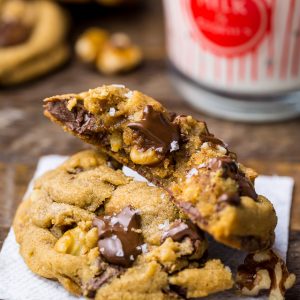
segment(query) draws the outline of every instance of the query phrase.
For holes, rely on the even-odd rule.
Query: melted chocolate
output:
[[[179,143],[180,139],[180,135],[178,126],[167,119],[165,115],[161,112],[155,111],[151,105],[147,105],[144,110],[142,120],[135,122],[129,123],[127,126],[139,132],[143,135],[143,139],[141,139],[139,145],[141,148],[146,150],[152,147],[156,149],[163,149],[159,152],[165,153],[171,150],[171,143],[174,142]]]
[[[239,170],[237,165],[235,161],[228,157],[217,157],[219,158],[214,158],[209,161],[206,166],[209,170],[214,171],[218,171],[216,170],[222,169],[222,178],[230,178],[236,181],[238,185],[238,194],[224,194],[219,197],[220,202],[227,202],[231,204],[237,205],[238,201],[236,200],[241,196],[247,196],[255,200],[257,200],[258,195],[256,193],[252,184],[248,178],[246,177],[244,173]]]
[[[142,252],[140,247],[143,243],[143,237],[141,233],[135,231],[141,228],[141,220],[138,211],[129,206],[124,208],[121,212],[115,215],[98,217],[93,220],[93,225],[97,227],[99,236],[98,246],[102,257],[109,263],[126,267],[131,266],[138,255]]]
[[[279,283],[280,290],[284,294],[285,290],[284,283],[289,275],[287,268],[282,259],[277,256],[272,250],[268,250],[269,259],[260,262],[254,261],[254,254],[249,254],[245,259],[244,264],[238,267],[238,274],[240,278],[237,283],[238,287],[241,288],[245,287],[249,290],[253,289],[255,285],[255,279],[256,275],[259,270],[267,270],[270,276],[271,284],[270,290],[277,288],[277,283],[275,269],[276,264],[278,263],[281,265],[282,273],[282,277]]]
[[[88,112],[83,106],[83,105],[79,103],[74,107],[73,107],[71,111],[67,109],[67,101],[51,101],[46,103],[45,109],[59,121],[64,123],[69,129],[76,132],[80,134],[84,134],[88,135],[92,134],[96,132],[96,121],[93,115]]]
[[[5,47],[12,46],[20,44],[24,42],[29,38],[31,33],[31,29],[30,27],[23,24],[21,22],[13,21],[8,22],[0,21],[0,47]]]
[[[201,139],[203,142],[207,142],[215,145],[219,145],[225,148],[227,148],[227,145],[221,140],[217,138],[212,134],[208,134],[206,135],[201,135]]]
[[[185,237],[189,237],[192,241],[203,240],[203,235],[201,231],[191,222],[188,220],[184,222],[180,220],[176,220],[167,231],[164,232],[162,236],[162,241],[163,241],[170,237],[171,238],[175,241],[178,242],[182,241]]]

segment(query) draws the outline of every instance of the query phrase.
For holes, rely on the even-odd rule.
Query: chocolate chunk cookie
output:
[[[274,231],[277,221],[276,214],[272,205],[265,197],[257,194],[254,188],[254,180],[257,175],[253,170],[245,167],[238,162],[235,154],[229,150],[226,144],[209,132],[205,122],[196,120],[190,116],[178,115],[169,112],[157,101],[137,91],[132,91],[121,85],[111,85],[97,88],[78,94],[70,94],[51,97],[45,100],[45,115],[68,131],[85,141],[99,147],[120,163],[126,165],[135,170],[145,177],[151,182],[162,187],[169,192],[174,203],[184,211],[195,224],[212,235],[215,239],[231,247],[252,251],[264,249],[272,246],[274,239]]]
[[[105,155],[92,151],[84,151],[73,156],[58,168],[48,172],[36,180],[33,191],[27,200],[21,203],[14,221],[14,229],[17,241],[20,245],[20,252],[29,268],[35,273],[46,278],[57,280],[72,293],[98,299],[175,299],[199,297],[231,288],[233,283],[230,270],[217,259],[206,261],[203,256],[207,249],[207,242],[202,231],[187,219],[170,200],[169,196],[163,189],[149,186],[142,182],[137,182],[123,174],[121,170],[113,168]]]
[[[0,85],[10,85],[25,81],[39,76],[52,70],[66,61],[69,55],[69,50],[65,42],[66,29],[67,27],[66,17],[59,6],[50,1],[0,0]]]

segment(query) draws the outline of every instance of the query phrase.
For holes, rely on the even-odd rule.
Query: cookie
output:
[[[20,83],[40,76],[56,68],[67,60],[69,56],[69,49],[65,41],[67,27],[67,22],[66,17],[61,8],[54,3],[47,1],[0,0],[0,7],[0,85],[8,85]]]
[[[147,185],[143,182],[137,182],[126,176],[103,154],[92,151],[83,151],[73,156],[59,167],[46,173],[35,181],[33,192],[19,207],[14,220],[14,229],[17,241],[20,245],[20,253],[28,266],[34,273],[47,278],[57,280],[71,293],[97,299],[175,299],[201,297],[231,288],[233,284],[231,272],[218,259],[204,260],[207,249],[207,242],[202,231],[190,222],[182,212],[170,201],[169,196],[163,189]]]
[[[62,126],[66,131],[70,132],[84,141],[97,146],[119,162],[132,168],[152,182],[168,191],[172,198],[173,202],[189,216],[195,224],[212,235],[216,240],[231,247],[252,251],[262,250],[272,246],[274,239],[274,231],[277,221],[276,214],[272,205],[265,197],[257,194],[254,188],[254,180],[257,175],[255,171],[245,167],[237,161],[236,154],[230,151],[225,143],[209,132],[205,122],[196,120],[190,116],[178,115],[169,112],[157,101],[137,91],[132,91],[121,85],[111,85],[97,88],[78,94],[70,94],[51,97],[45,100],[44,113],[48,118]]]

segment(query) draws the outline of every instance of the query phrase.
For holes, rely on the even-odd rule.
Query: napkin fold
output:
[[[85,298],[72,296],[61,286],[57,282],[42,278],[32,273],[28,268],[19,254],[19,247],[15,240],[14,232],[11,228],[3,246],[0,255],[0,299],[9,300],[41,300],[51,300],[55,299],[64,300],[82,300]],[[256,189],[258,193],[263,195],[272,201],[278,216],[278,223],[276,229],[276,238],[274,248],[283,259],[286,259],[288,245],[290,214],[294,181],[291,177],[275,176],[259,176],[256,180]],[[244,259],[245,253],[227,247],[211,240],[209,248],[209,253],[210,257],[219,258],[235,272],[236,268]],[[57,167],[68,158],[64,156],[51,155],[40,158],[34,176],[29,185],[26,193],[24,199],[28,197],[32,190],[34,179],[49,170]],[[253,298],[237,297],[232,290],[221,294],[209,296],[207,299],[213,300],[218,299],[251,299]],[[126,175],[134,177],[137,181],[146,181],[146,179],[139,175],[131,169],[124,167],[123,170]],[[258,299],[265,299],[263,297]]]

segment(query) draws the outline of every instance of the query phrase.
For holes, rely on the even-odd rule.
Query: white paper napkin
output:
[[[9,300],[54,300],[74,300],[83,299],[71,295],[61,286],[56,282],[42,278],[33,274],[27,267],[19,254],[19,247],[15,240],[13,230],[11,229],[4,243],[0,256],[0,299]],[[276,236],[275,249],[285,260],[288,246],[290,212],[294,181],[291,177],[268,176],[259,176],[256,182],[256,189],[259,194],[263,194],[271,200],[274,206],[278,216],[278,224],[276,230]],[[209,249],[210,256],[219,258],[234,271],[238,265],[243,261],[245,254],[239,251],[231,249],[227,247],[211,241]],[[41,175],[46,171],[55,168],[63,162],[67,157],[52,155],[42,157],[39,161],[34,177],[35,178]],[[218,295],[208,297],[208,299],[238,299],[232,290]],[[128,168],[124,167],[123,170],[126,175],[134,177],[136,180],[147,181],[135,172]],[[33,182],[32,180],[24,197],[24,200],[28,196],[32,189]],[[240,299],[252,299],[244,297]]]

